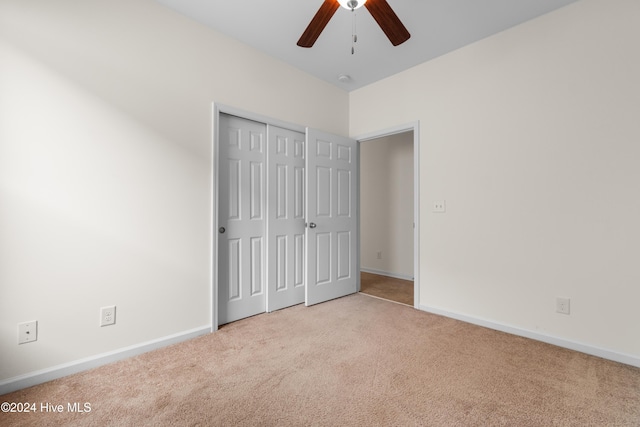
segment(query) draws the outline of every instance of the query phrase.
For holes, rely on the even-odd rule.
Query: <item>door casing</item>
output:
[[[360,135],[355,138],[358,143],[360,143],[401,133],[412,131],[413,135],[414,182],[414,283],[414,308],[420,309],[420,212],[420,161],[419,144],[420,138],[419,131],[420,125],[419,121],[415,121],[404,124]],[[358,291],[360,291],[360,281],[358,281]],[[358,246],[358,255],[361,249]],[[359,205],[358,207],[359,212],[361,212]],[[360,245],[360,240],[357,244]]]

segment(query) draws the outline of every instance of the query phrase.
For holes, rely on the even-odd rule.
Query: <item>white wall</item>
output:
[[[482,320],[614,352],[640,364],[640,341],[638,337],[640,289],[640,166],[640,48],[640,2],[633,0],[584,0],[354,92],[350,94],[350,135],[358,135],[420,119],[420,181],[421,219],[420,306]],[[571,297],[571,316],[555,313],[555,296]],[[431,214],[431,202],[446,198],[447,214]]]
[[[361,268],[366,271],[381,273],[411,280],[413,276],[413,220],[414,197],[413,190],[413,131],[365,141],[360,144],[360,177],[361,245]],[[381,260],[376,256],[381,251]]]
[[[348,134],[348,97],[347,93],[225,37],[150,0],[52,1],[0,1],[0,361],[0,382],[143,343],[206,328],[210,325],[211,229],[211,118],[213,101],[282,120],[341,134]],[[39,336],[36,343],[17,345],[17,323],[32,320],[39,321]],[[98,327],[99,307],[117,304],[117,325],[103,328]]]
[[[636,261],[640,252],[640,153],[638,120],[640,60],[640,4],[635,0],[584,0],[349,95],[176,14],[151,0],[45,1],[1,0],[0,5],[0,363],[1,381],[209,325],[211,225],[211,101],[216,101],[267,116],[340,134],[361,135],[420,119],[421,128],[421,305],[533,330],[640,358],[639,324],[640,274]],[[39,320],[39,340],[34,343],[17,346],[17,322]],[[118,305],[118,325],[98,328],[99,306]],[[556,295],[572,297],[572,314],[565,317],[554,312]],[[447,214],[430,214],[431,201],[447,199]]]

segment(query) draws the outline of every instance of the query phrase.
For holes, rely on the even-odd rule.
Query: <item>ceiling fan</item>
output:
[[[307,48],[312,47],[334,14],[341,5],[347,9],[354,10],[364,5],[395,47],[410,38],[410,34],[386,0],[325,0],[319,9],[300,38],[296,45]]]

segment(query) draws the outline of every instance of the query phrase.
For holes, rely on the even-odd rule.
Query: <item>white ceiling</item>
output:
[[[387,0],[411,34],[411,39],[394,48],[365,8],[355,11],[358,40],[355,46],[355,54],[351,55],[352,11],[339,8],[312,48],[301,48],[295,44],[324,0],[155,0],[214,29],[345,90],[350,91],[369,84],[571,3],[577,0]],[[352,79],[345,84],[336,78],[343,74],[349,75]]]

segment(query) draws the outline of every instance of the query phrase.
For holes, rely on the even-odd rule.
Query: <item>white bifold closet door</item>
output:
[[[309,129],[306,134],[221,113],[219,120],[218,159],[218,321],[220,325],[267,311],[276,310],[304,302],[309,305],[357,292],[357,145],[355,141]]]
[[[268,152],[268,220],[267,231],[268,241],[267,256],[268,260],[267,279],[267,311],[272,311],[298,304],[304,302],[305,270],[305,134],[269,125],[268,130],[269,147]]]
[[[308,306],[357,292],[358,268],[358,222],[357,201],[358,182],[357,141],[307,128],[307,150],[308,154],[307,171],[308,182],[307,189],[308,212],[307,255],[307,274],[305,304]]]
[[[233,116],[221,114],[219,122],[219,140],[218,153],[219,157],[218,230],[218,311],[219,325],[254,315],[265,311],[266,297],[265,275],[266,255],[266,201],[265,197],[266,185],[266,168],[267,128],[265,124],[251,121]]]

